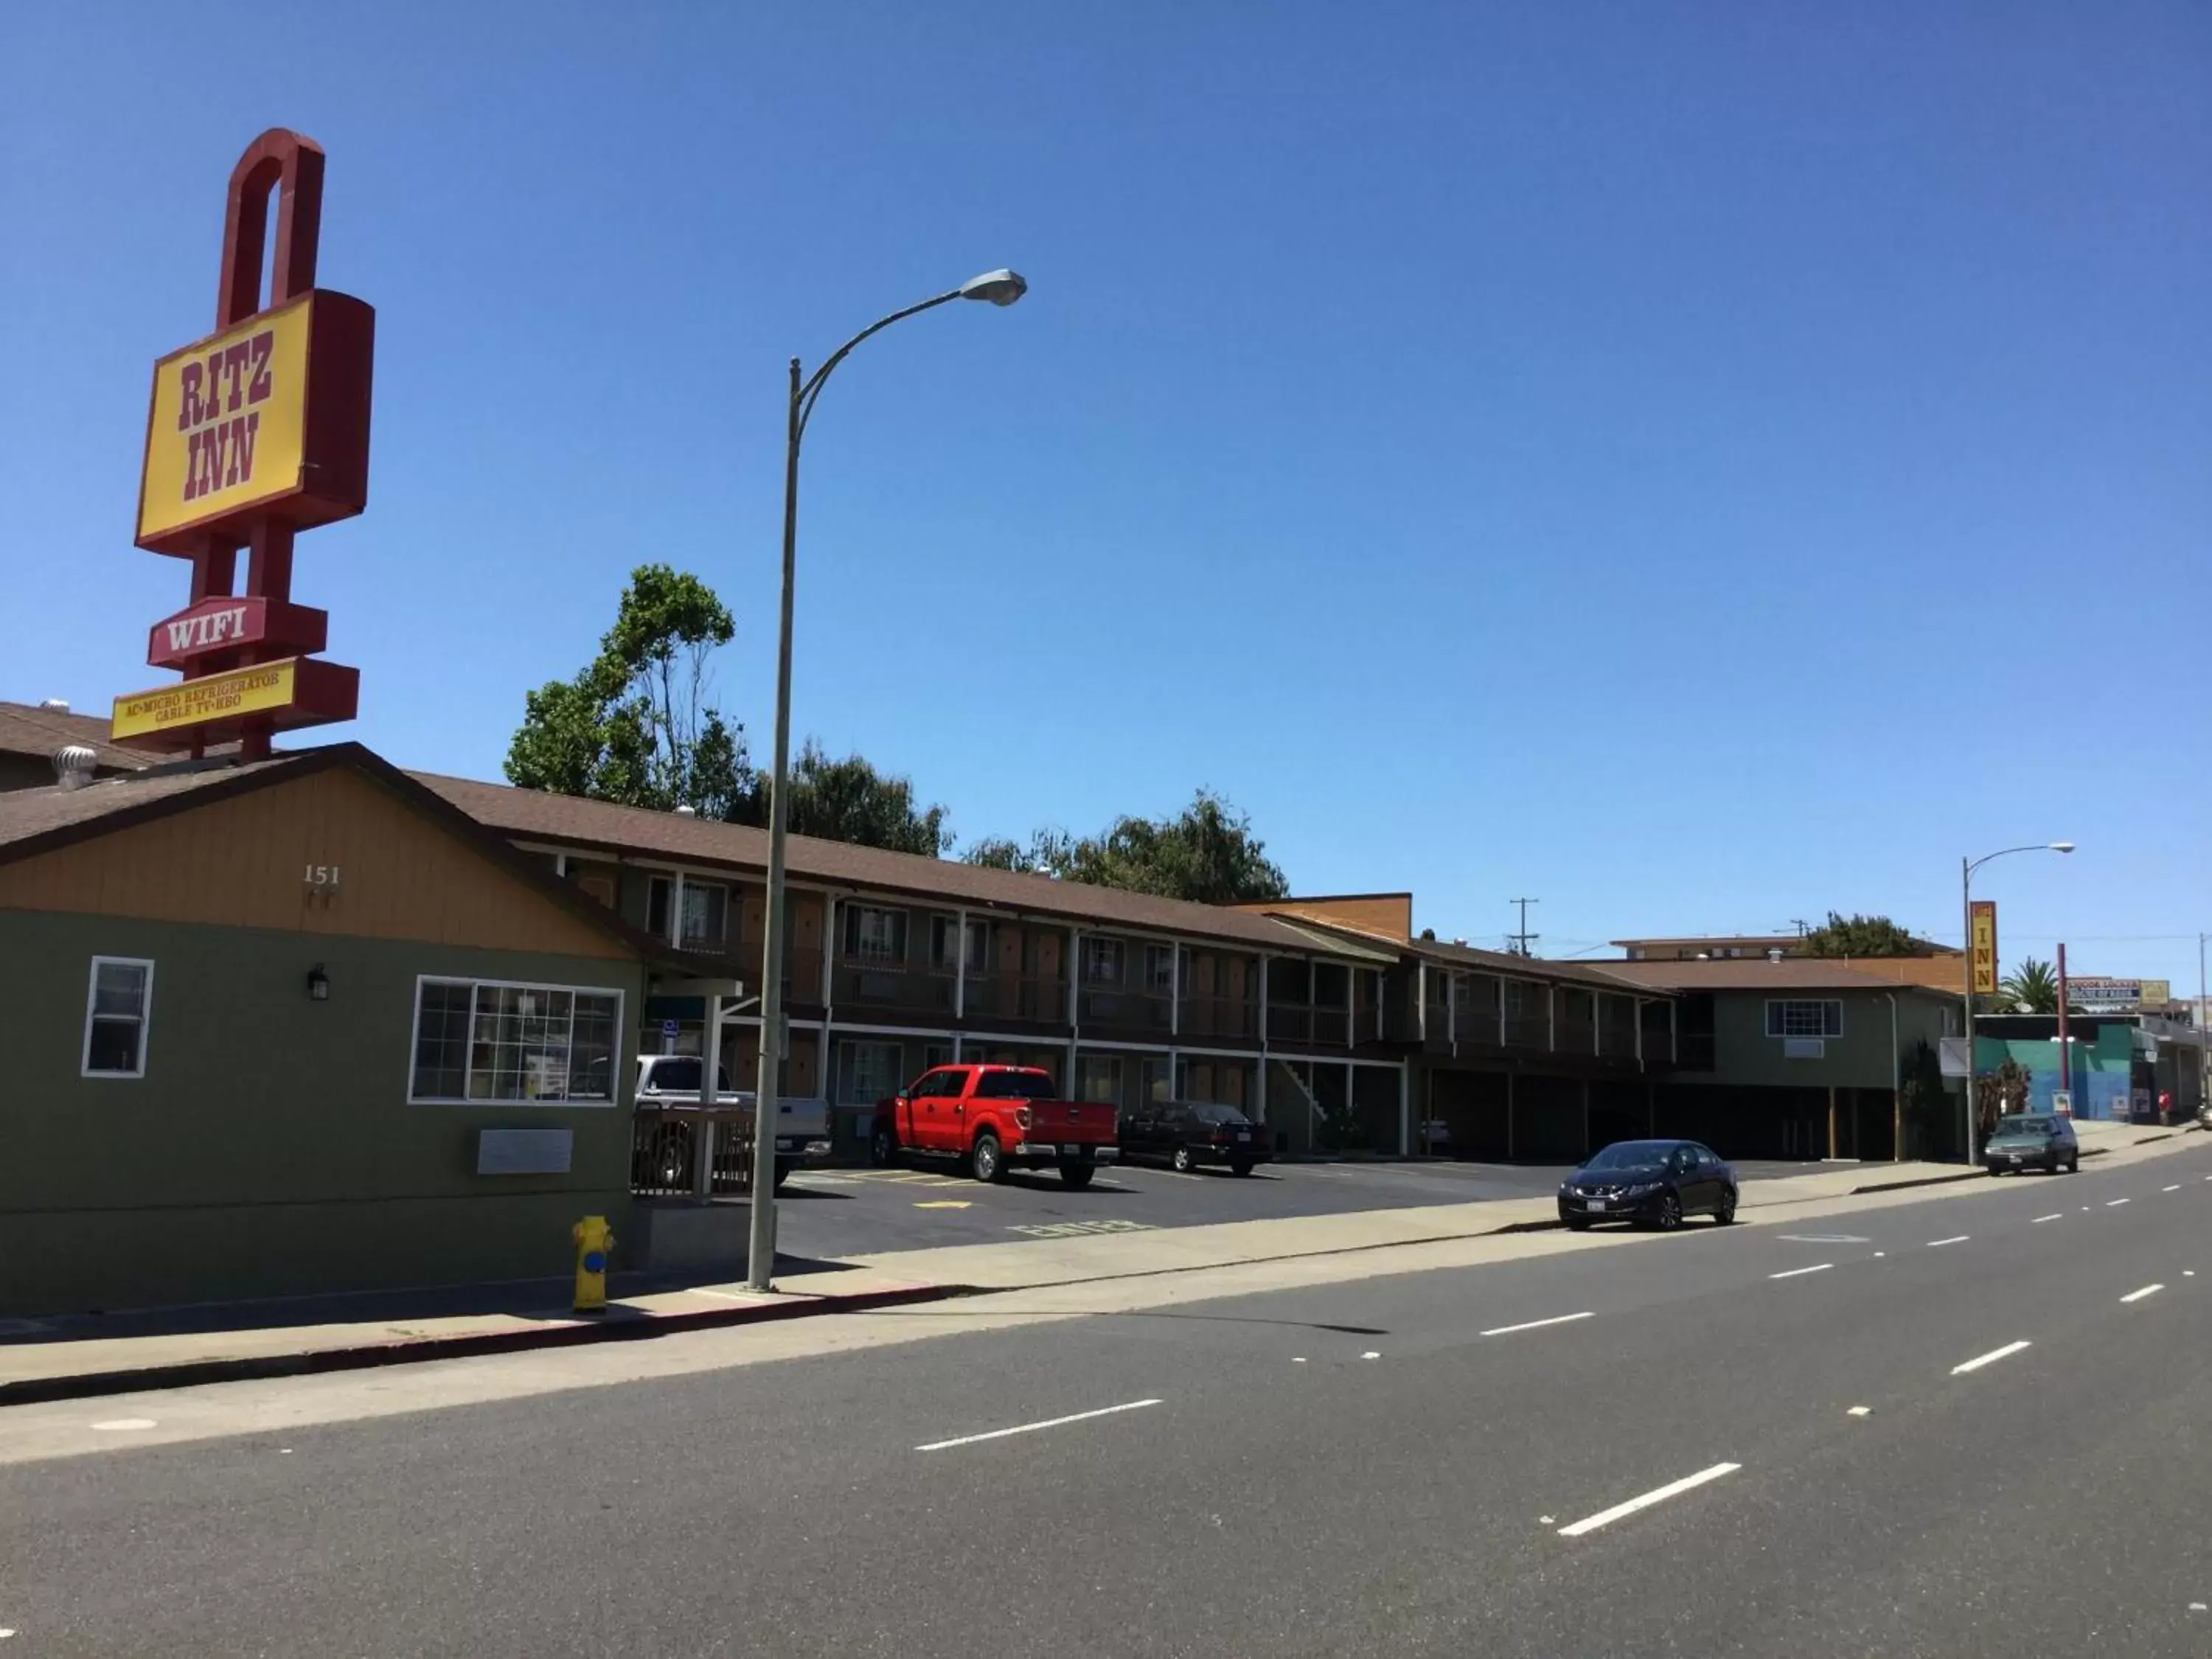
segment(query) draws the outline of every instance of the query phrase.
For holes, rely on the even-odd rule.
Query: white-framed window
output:
[[[91,961],[81,1066],[81,1076],[138,1079],[145,1075],[154,963],[150,960],[96,956]]]
[[[1146,983],[1150,989],[1164,993],[1172,991],[1175,982],[1175,946],[1163,944],[1150,944],[1146,946],[1145,956]]]
[[[856,905],[845,908],[845,951],[848,959],[873,962],[900,962],[905,960],[907,915],[901,910]]]
[[[623,999],[619,990],[422,976],[417,979],[408,1098],[410,1103],[540,1102],[605,1104],[614,1102]]]
[[[841,1076],[840,1104],[868,1106],[895,1093],[905,1079],[902,1066],[902,1044],[894,1041],[848,1041],[843,1044],[845,1060]],[[950,1050],[944,1052],[948,1061]]]
[[[931,917],[930,963],[937,968],[951,970],[960,967],[960,923],[957,916],[937,915]],[[966,924],[964,964],[969,970],[979,971],[987,965],[987,923],[972,918]]]
[[[684,889],[682,945],[690,948],[720,948],[727,939],[728,890],[726,885],[712,883],[696,883],[687,880]]]
[[[1837,1038],[1842,1036],[1842,1002],[1838,1000],[1814,999],[1769,999],[1765,1003],[1765,1028],[1768,1037]]]
[[[1087,983],[1119,983],[1121,973],[1122,945],[1120,939],[1093,935],[1084,939],[1084,977]]]

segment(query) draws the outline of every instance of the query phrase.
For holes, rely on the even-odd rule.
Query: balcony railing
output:
[[[1171,999],[1166,993],[1142,988],[1092,983],[1081,988],[1078,999],[1078,1023],[1085,1028],[1162,1034],[1168,1033],[1173,1022]]]
[[[832,978],[833,1000],[836,1006],[894,1011],[949,1017],[954,1006],[955,976],[950,969],[901,963],[850,960],[835,964]]]
[[[1267,1033],[1270,1042],[1285,1042],[1319,1047],[1347,1046],[1350,1015],[1345,1007],[1270,1002],[1267,1012]]]
[[[1252,997],[1208,995],[1186,996],[1179,1024],[1179,1035],[1194,1038],[1228,1038],[1249,1040],[1257,1037],[1257,1006]]]
[[[745,1192],[750,1182],[752,1111],[750,1105],[741,1108],[640,1108],[634,1112],[631,1189],[635,1195],[712,1197],[715,1193]]]
[[[1063,1024],[1066,1022],[1068,987],[1064,979],[1017,972],[970,970],[967,976],[963,994],[964,1016],[970,1020],[993,1018],[1025,1024]]]
[[[1540,1003],[1535,1007],[1517,1012],[1509,1010],[1505,1024],[1505,1041],[1508,1047],[1541,1049],[1549,1048],[1551,1042],[1549,1016]]]

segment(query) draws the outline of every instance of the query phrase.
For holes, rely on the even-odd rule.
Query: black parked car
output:
[[[1983,1162],[1992,1176],[2035,1166],[2055,1175],[2061,1169],[2078,1171],[2080,1158],[2078,1141],[2069,1117],[2024,1115],[2001,1115],[1983,1149]]]
[[[1240,1177],[1269,1158],[1269,1133],[1235,1107],[1209,1103],[1147,1103],[1121,1115],[1118,1140],[1123,1158],[1166,1158],[1176,1170],[1188,1172],[1200,1164],[1224,1164]]]
[[[1604,1149],[1561,1183],[1557,1199],[1560,1218],[1570,1230],[1583,1231],[1597,1222],[1620,1219],[1662,1231],[1674,1231],[1686,1215],[1709,1213],[1723,1226],[1734,1222],[1739,1198],[1738,1181],[1732,1169],[1708,1148],[1692,1141],[1639,1140],[1616,1143]]]

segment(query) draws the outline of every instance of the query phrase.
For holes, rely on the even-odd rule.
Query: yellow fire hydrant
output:
[[[600,1313],[606,1310],[605,1281],[609,1256],[616,1241],[605,1216],[587,1215],[571,1229],[577,1249],[574,1309],[578,1313]]]

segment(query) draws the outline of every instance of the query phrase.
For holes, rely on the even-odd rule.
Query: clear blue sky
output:
[[[911,775],[966,837],[1175,809],[1205,783],[1243,806],[1302,890],[1413,889],[1420,924],[1493,944],[1527,893],[1547,954],[1636,932],[1767,928],[1829,908],[1878,910],[1955,939],[1960,854],[2070,836],[2081,853],[1993,867],[2008,962],[2068,937],[2077,970],[2195,975],[2194,932],[2212,924],[2205,638],[2212,465],[2212,12],[2199,3],[1194,5],[248,6],[12,6],[0,20],[6,628],[0,696],[87,706],[166,678],[141,660],[145,627],[183,602],[185,569],[129,544],[149,363],[210,326],[223,184],[244,143],[272,124],[307,131],[330,154],[321,279],[379,309],[374,494],[364,518],[303,538],[295,595],[331,612],[331,655],[364,670],[361,738],[403,763],[495,776],[526,690],[585,660],[633,563],[665,558],[714,582],[740,619],[718,684],[763,756],[769,727],[784,368],[889,309],[1005,263],[1034,283],[1021,307],[940,311],[872,342],[832,382],[810,438],[801,516],[797,726]]]

